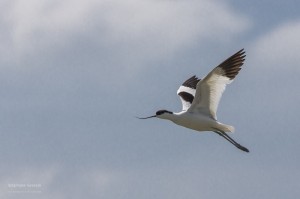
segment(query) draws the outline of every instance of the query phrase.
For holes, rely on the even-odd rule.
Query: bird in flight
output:
[[[166,110],[158,110],[155,115],[143,118],[137,117],[140,119],[157,118],[169,120],[178,125],[198,131],[209,131],[217,133],[242,151],[249,152],[249,150],[232,139],[228,134],[228,132],[234,132],[234,127],[229,125],[224,124],[218,121],[216,114],[219,102],[227,84],[230,84],[234,79],[241,69],[246,56],[244,49],[242,49],[235,53],[216,67],[207,75],[202,79],[198,79],[195,75],[185,81],[179,88],[177,92],[182,102],[182,111],[177,113]]]

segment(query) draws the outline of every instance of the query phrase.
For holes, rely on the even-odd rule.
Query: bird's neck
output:
[[[179,119],[181,112],[179,113],[165,114],[159,116],[160,119],[164,119],[169,120],[175,122]]]

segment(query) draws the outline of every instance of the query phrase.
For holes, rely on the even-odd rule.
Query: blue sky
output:
[[[300,196],[299,121],[300,29],[299,1],[253,1],[187,0],[183,1],[155,0],[100,1],[4,0],[0,2],[0,68],[0,135],[0,198],[44,199],[87,198],[123,199],[182,198],[230,199],[235,198],[254,199],[258,198],[293,199]],[[244,67],[233,83],[227,87],[218,109],[218,119],[222,122],[235,126],[236,130],[232,137],[250,150],[250,154],[242,152],[218,136],[208,132],[200,133],[177,126],[169,122],[156,119],[143,121],[137,120],[134,116],[147,116],[162,108],[180,112],[181,104],[176,92],[181,83],[194,74],[201,78],[222,61],[244,47],[247,55]],[[9,187],[13,184],[21,185],[39,184],[37,188]]]

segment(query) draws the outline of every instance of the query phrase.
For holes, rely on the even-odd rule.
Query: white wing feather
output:
[[[192,95],[194,99],[194,97],[196,92],[196,90],[185,86],[180,86],[178,90],[177,91],[177,96],[178,94],[182,103],[182,110],[185,111],[189,109],[192,103],[184,99],[180,94],[181,93],[188,93]]]
[[[191,106],[188,111],[195,112],[195,111],[200,112],[206,114],[210,116],[214,119],[217,120],[216,114],[219,102],[225,89],[227,84],[230,84],[238,73],[241,68],[243,64],[244,58],[245,57],[243,49],[230,57],[212,70],[207,76],[197,83],[196,92],[195,97]]]
[[[233,81],[228,78],[222,76],[218,74],[217,69],[216,71],[212,71],[211,73],[198,83],[196,95],[194,101],[193,101],[191,109],[197,110],[212,116],[216,121],[217,118],[216,113],[218,106],[219,102],[226,87],[226,84],[229,84]]]
[[[185,111],[189,109],[192,103],[196,92],[196,88],[197,84],[200,80],[194,75],[185,81],[179,88],[177,92],[177,95],[179,95],[182,103],[182,110]]]

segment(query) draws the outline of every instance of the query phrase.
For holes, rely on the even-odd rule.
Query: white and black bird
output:
[[[234,132],[234,128],[235,127],[218,122],[216,114],[219,102],[227,84],[230,84],[239,72],[240,71],[246,56],[244,49],[242,49],[234,54],[212,70],[211,72],[202,79],[198,79],[195,75],[184,82],[179,88],[177,92],[182,102],[182,111],[177,113],[165,110],[158,110],[155,115],[138,119],[146,119],[156,117],[162,119],[166,119],[171,121],[178,125],[198,131],[211,131],[216,133],[224,138],[238,148],[246,152],[250,152],[247,148],[239,144],[230,137],[226,132]]]

